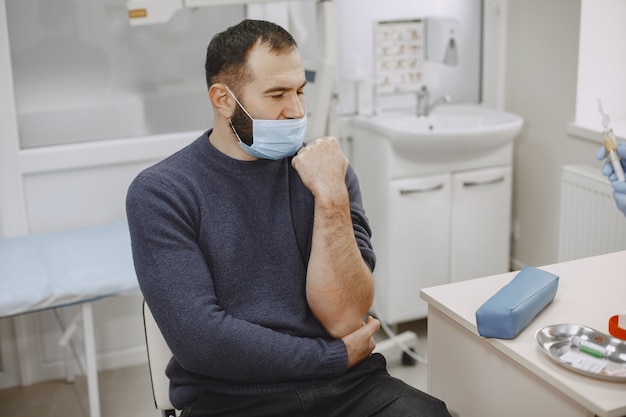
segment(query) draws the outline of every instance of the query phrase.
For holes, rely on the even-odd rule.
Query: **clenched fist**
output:
[[[336,198],[337,196],[345,197],[347,194],[345,183],[345,178],[348,165],[348,160],[344,155],[336,138],[332,137],[322,137],[311,142],[306,146],[302,148],[292,160],[292,165],[298,173],[306,187],[308,188],[316,199]]]

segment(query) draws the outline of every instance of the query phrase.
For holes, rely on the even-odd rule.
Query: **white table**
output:
[[[608,318],[626,309],[626,251],[546,266],[540,268],[560,276],[559,286],[555,300],[541,313],[515,339],[507,340],[479,337],[474,313],[482,304],[515,276],[514,272],[444,285],[421,290],[420,295],[428,304],[428,389],[431,394],[444,400],[452,412],[459,417],[522,416],[556,416],[613,417],[626,416],[626,383],[601,380],[576,373],[550,360],[539,347],[535,339],[535,332],[544,326],[565,323],[584,325],[608,334]]]
[[[77,316],[66,328],[59,342],[69,352],[69,342],[78,320],[82,318],[84,337],[84,358],[78,358],[87,377],[90,417],[100,417],[100,409],[92,302],[101,298],[138,292],[138,285],[133,266],[128,228],[125,221],[116,221],[101,226],[0,240],[0,319],[50,309],[56,309],[75,304],[81,304],[81,316]],[[68,380],[72,377],[68,366]]]

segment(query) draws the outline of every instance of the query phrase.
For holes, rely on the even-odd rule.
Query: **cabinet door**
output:
[[[452,282],[501,273],[509,271],[510,240],[511,196],[512,172],[510,166],[500,167],[457,173],[452,176],[452,200],[451,276]]]
[[[386,315],[384,319],[391,323],[401,322],[426,317],[427,313],[427,304],[419,298],[419,289],[448,282],[448,256],[449,238],[450,174],[436,176],[394,180],[390,181],[388,199],[389,209],[388,252],[389,258],[384,279],[385,290],[383,292]]]

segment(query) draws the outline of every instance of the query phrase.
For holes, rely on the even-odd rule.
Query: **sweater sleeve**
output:
[[[299,337],[233,317],[225,313],[218,303],[210,265],[211,254],[204,254],[198,242],[194,197],[174,191],[156,179],[141,174],[132,182],[127,195],[127,215],[130,230],[134,263],[141,290],[178,364],[187,371],[214,379],[236,383],[261,384],[332,377],[345,372],[347,363],[347,352],[342,341],[329,338],[315,338]]]
[[[358,246],[363,258],[372,272],[375,268],[376,260],[375,254],[372,246],[371,239],[372,232],[363,206],[361,193],[357,175],[350,165],[346,175],[346,183],[350,197],[350,207],[353,227]]]

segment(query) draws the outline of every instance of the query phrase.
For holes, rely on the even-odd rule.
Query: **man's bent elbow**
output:
[[[365,317],[367,313],[367,310],[361,313],[360,311],[340,313],[324,318],[319,316],[318,318],[328,333],[334,338],[339,339],[355,331],[363,326]]]

